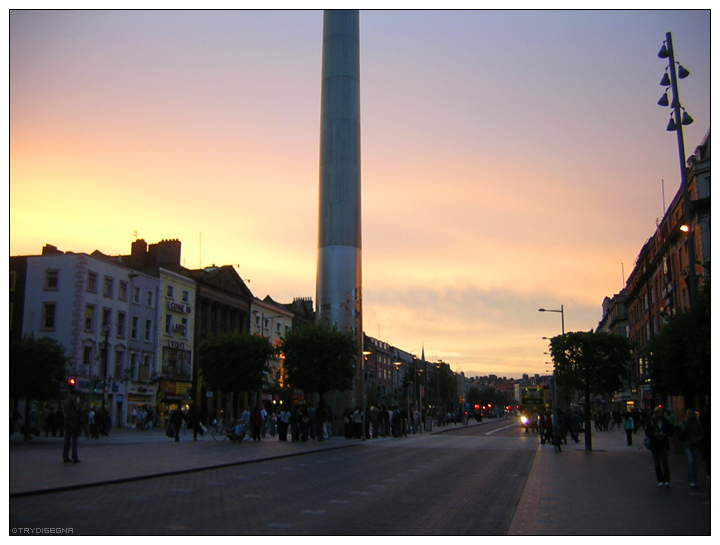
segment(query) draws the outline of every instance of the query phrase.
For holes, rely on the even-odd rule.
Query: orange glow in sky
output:
[[[658,84],[668,63],[656,57],[668,31],[672,32],[677,58],[692,74],[681,82],[681,101],[696,122],[685,128],[686,155],[690,155],[710,128],[710,12],[706,11],[512,11],[364,11],[360,12],[363,222],[363,320],[366,333],[416,355],[445,361],[468,376],[492,374],[510,377],[546,372],[547,338],[560,333],[560,315],[536,311],[564,307],[567,331],[594,329],[601,319],[603,298],[620,292],[640,250],[663,213],[662,179],[668,204],[680,184],[676,135],[665,131],[670,111],[655,104],[665,90]],[[284,302],[315,295],[322,14],[318,11],[11,11],[10,16],[10,255],[38,255],[45,243],[73,252],[129,253],[134,234],[150,243],[169,238],[181,239],[185,267],[234,264],[255,295]]]

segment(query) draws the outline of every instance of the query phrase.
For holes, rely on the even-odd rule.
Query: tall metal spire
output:
[[[359,56],[359,14],[357,10],[325,10],[324,15],[322,73],[318,255],[316,287],[317,321],[334,325],[343,330],[353,330],[362,341],[361,222],[360,128]]]

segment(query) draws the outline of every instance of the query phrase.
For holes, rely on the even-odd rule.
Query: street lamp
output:
[[[683,79],[691,73],[675,61],[671,32],[666,32],[666,39],[657,56],[662,59],[668,59],[668,66],[660,84],[666,88],[665,92],[657,104],[664,107],[670,105],[673,110],[666,130],[677,132],[677,137],[681,177],[681,184],[683,200],[683,209],[687,238],[688,266],[688,286],[690,307],[692,308],[696,302],[697,288],[697,281],[695,267],[696,254],[695,247],[695,237],[692,231],[691,201],[686,161],[683,131],[682,127],[693,122],[692,117],[685,111],[680,102],[678,83],[678,78]],[[668,89],[672,89],[673,100],[669,102],[667,95]]]
[[[362,440],[365,441],[366,439],[366,366],[368,358],[373,352],[367,351],[362,351],[363,357],[362,382]]]
[[[110,325],[106,324],[103,328],[104,344],[104,369],[103,392],[101,406],[103,415],[105,414],[106,398],[106,390],[108,379],[108,370],[109,350],[108,339],[110,331]]]
[[[410,398],[409,393],[406,388],[405,390],[407,409],[407,414],[408,422],[411,422],[412,416],[410,413]],[[397,367],[398,373],[398,389],[400,389],[400,369],[402,365],[402,361],[397,361],[393,363]]]
[[[553,383],[553,417],[555,425],[557,425],[557,391],[556,372],[554,364],[553,366],[553,373],[552,377]],[[538,309],[539,312],[553,312],[561,314],[561,327],[562,335],[565,336],[564,306],[562,304],[559,310],[548,309],[542,308]]]
[[[541,308],[537,310],[540,312],[553,312],[560,313],[561,315],[561,320],[562,332],[563,336],[565,334],[564,315],[564,308],[562,304],[560,310],[556,310]]]

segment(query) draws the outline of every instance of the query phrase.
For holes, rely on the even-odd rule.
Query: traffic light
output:
[[[68,380],[68,385],[70,389],[72,389],[76,387],[76,380],[74,377],[70,377]]]

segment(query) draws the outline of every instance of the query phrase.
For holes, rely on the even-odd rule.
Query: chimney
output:
[[[43,247],[42,251],[42,255],[64,255],[64,252],[60,251],[56,246],[48,244],[47,244]]]
[[[135,268],[140,268],[146,265],[147,259],[147,242],[143,239],[138,239],[133,242],[131,246],[131,254],[129,262],[130,267]]]
[[[172,269],[180,267],[181,251],[181,241],[177,239],[161,240],[162,241],[150,245],[148,249],[148,254],[150,262],[154,265]]]

